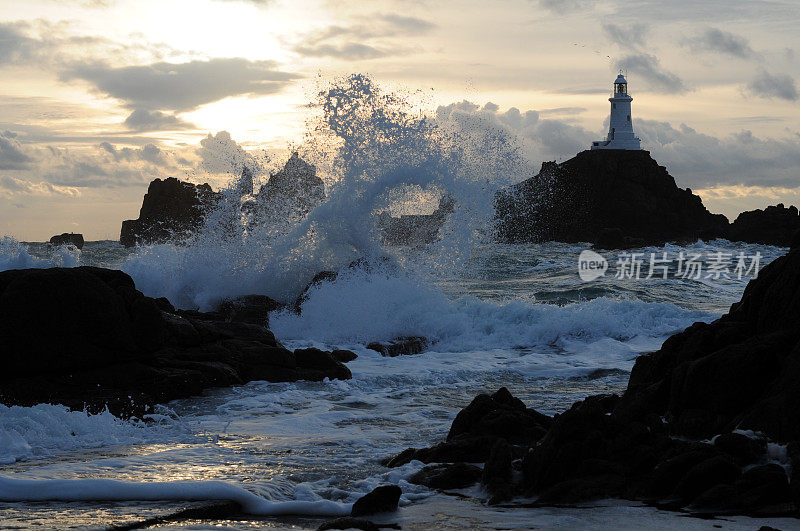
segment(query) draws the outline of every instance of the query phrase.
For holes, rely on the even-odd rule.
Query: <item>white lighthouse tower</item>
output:
[[[641,150],[640,139],[634,135],[631,114],[631,103],[633,99],[627,92],[627,81],[621,71],[614,83],[614,89],[613,96],[609,99],[611,106],[609,132],[606,140],[592,142],[591,150],[604,149],[633,150]]]

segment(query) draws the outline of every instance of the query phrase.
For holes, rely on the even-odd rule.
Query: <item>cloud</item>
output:
[[[48,196],[58,196],[77,197],[81,195],[80,191],[77,188],[60,186],[47,182],[33,182],[13,177],[0,175],[0,196],[9,197],[23,195]],[[15,206],[24,208],[23,205],[16,204]]]
[[[537,0],[538,5],[543,8],[556,13],[562,14],[574,11],[592,9],[597,2],[597,0]]]
[[[187,111],[230,96],[274,94],[300,75],[278,70],[275,61],[251,61],[240,58],[217,58],[206,61],[193,61],[185,63],[173,63],[161,62],[139,66],[115,67],[105,63],[92,63],[74,64],[61,73],[62,80],[80,79],[90,83],[99,92],[122,101],[124,105],[135,110],[160,110]]]
[[[173,114],[169,114],[158,111],[151,111],[144,109],[135,109],[126,119],[123,123],[128,129],[141,132],[148,131],[169,131],[194,128],[193,124],[184,121]]]
[[[294,51],[306,57],[331,57],[352,60],[377,58],[387,56],[389,52],[367,45],[359,43],[350,42],[340,45],[329,44],[311,45],[299,45],[295,46]]]
[[[732,33],[720,30],[716,28],[708,28],[700,34],[692,38],[686,40],[684,44],[694,51],[703,51],[719,53],[741,58],[751,58],[757,55],[745,38]]]
[[[215,135],[209,135],[200,141],[200,147],[196,149],[196,153],[200,158],[199,170],[214,174],[230,174],[238,176],[246,165],[255,176],[263,171],[263,166],[253,155],[232,139],[230,133],[226,131],[220,131]]]
[[[437,25],[429,21],[415,17],[384,13],[356,18],[359,22],[346,26],[333,25],[319,31],[307,34],[293,48],[296,53],[308,57],[331,57],[339,59],[360,60],[408,54],[409,49],[405,44],[396,42],[395,36],[406,38],[423,34],[435,29]]]
[[[645,46],[649,30],[648,26],[644,24],[636,23],[623,26],[607,22],[603,22],[602,27],[603,31],[610,41],[624,48],[639,48]]]
[[[136,161],[147,162],[159,166],[170,166],[172,165],[167,154],[160,148],[153,144],[147,144],[141,148],[137,149],[125,147],[119,148],[108,142],[103,142],[98,147],[103,151],[111,156],[115,162],[126,161]]]
[[[23,31],[30,26],[24,22],[7,22],[5,23],[0,23],[0,64],[14,64],[31,60],[39,51],[43,45],[41,41],[28,37]]]
[[[645,81],[649,89],[654,92],[667,93],[682,93],[688,90],[681,79],[675,74],[661,68],[660,63],[657,57],[644,53],[628,55],[617,61],[617,68],[623,69],[628,71],[635,76]]]
[[[17,134],[11,131],[0,132],[0,170],[15,169],[25,168],[32,160],[29,156],[23,153],[21,144],[17,139]]]
[[[794,79],[787,74],[777,74],[773,75],[762,69],[757,77],[752,80],[747,86],[747,92],[752,96],[764,98],[776,98],[791,101],[796,101],[800,96]]]

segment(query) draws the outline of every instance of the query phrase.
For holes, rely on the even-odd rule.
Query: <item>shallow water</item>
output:
[[[360,356],[350,364],[353,380],[272,384],[261,382],[207,392],[204,396],[172,402],[145,422],[122,421],[109,415],[90,416],[53,406],[0,408],[0,500],[40,500],[44,488],[56,489],[67,502],[0,503],[0,517],[5,525],[56,527],[108,525],[154,515],[187,505],[186,497],[243,499],[254,519],[227,523],[235,527],[316,527],[324,514],[346,513],[354,500],[383,482],[397,483],[403,488],[402,511],[395,517],[407,528],[484,526],[525,527],[532,525],[584,528],[610,524],[638,527],[649,521],[656,527],[710,528],[709,524],[646,508],[610,504],[601,508],[573,510],[485,509],[477,488],[462,500],[436,494],[404,480],[422,465],[416,462],[391,471],[379,466],[380,459],[410,446],[426,446],[444,438],[456,413],[477,394],[504,386],[530,406],[547,413],[559,412],[588,394],[623,391],[636,355],[657,349],[665,338],[698,320],[712,321],[741,296],[746,280],[708,279],[630,280],[607,276],[587,284],[578,278],[576,266],[582,245],[545,244],[522,246],[485,245],[476,248],[463,266],[432,277],[407,274],[408,269],[344,272],[336,282],[313,289],[301,315],[281,314],[271,316],[271,329],[290,349],[308,345],[350,348]],[[160,286],[163,271],[129,267],[132,253],[113,242],[88,242],[81,252],[4,240],[0,249],[2,268],[95,265],[128,269],[140,286]],[[385,358],[363,347],[367,341],[422,334],[434,343],[423,355]],[[637,252],[761,252],[763,265],[786,250],[716,241],[709,244],[641,250]],[[62,479],[120,480],[136,484],[59,484]],[[756,525],[742,519],[714,523],[734,528]],[[305,514],[300,519],[274,516],[287,511]],[[593,379],[595,369],[619,369]],[[415,250],[406,250],[406,264],[417,259]],[[12,483],[16,480],[49,480],[44,484]],[[98,494],[121,501],[96,502]],[[196,482],[155,486],[168,481]],[[617,253],[605,253],[613,263]],[[163,294],[145,288],[147,295]]]

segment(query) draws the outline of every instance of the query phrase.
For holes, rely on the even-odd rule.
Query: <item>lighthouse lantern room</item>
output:
[[[614,82],[614,91],[612,96],[609,100],[611,104],[609,131],[606,140],[592,142],[591,150],[604,149],[641,150],[640,139],[634,135],[631,114],[631,103],[633,99],[628,93],[627,80],[621,71]]]

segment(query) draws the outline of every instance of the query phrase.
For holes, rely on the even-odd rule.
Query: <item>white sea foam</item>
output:
[[[15,269],[32,268],[65,267],[74,267],[78,265],[81,251],[72,245],[64,245],[50,248],[47,257],[42,258],[32,255],[24,244],[9,236],[2,236],[0,240],[0,271]]]
[[[473,297],[463,297],[453,300],[431,285],[413,277],[380,272],[366,273],[359,270],[344,271],[334,282],[321,283],[310,290],[300,316],[287,311],[272,316],[271,328],[283,340],[313,340],[330,344],[355,343],[391,339],[404,336],[423,336],[432,341],[434,350],[448,352],[464,352],[478,349],[519,348],[546,345],[562,346],[571,339],[587,342],[601,338],[629,339],[641,335],[660,337],[682,329],[698,320],[711,320],[715,315],[704,312],[686,310],[669,303],[649,303],[603,297],[561,306],[522,300],[501,302],[483,301]]]
[[[304,500],[269,500],[255,494],[239,486],[219,481],[198,481],[146,482],[138,483],[104,479],[59,480],[31,480],[0,477],[0,501],[11,502],[71,501],[183,501],[206,500],[226,500],[238,502],[246,513],[257,515],[291,515],[296,514],[330,516],[343,516],[349,514],[353,504],[340,503],[319,498]]]
[[[165,414],[156,415],[148,422],[120,419],[108,412],[92,414],[82,411],[70,411],[66,406],[43,404],[30,407],[14,406],[10,407],[0,404],[0,465],[51,456],[63,452],[120,445],[172,442],[191,438],[178,421]]]

